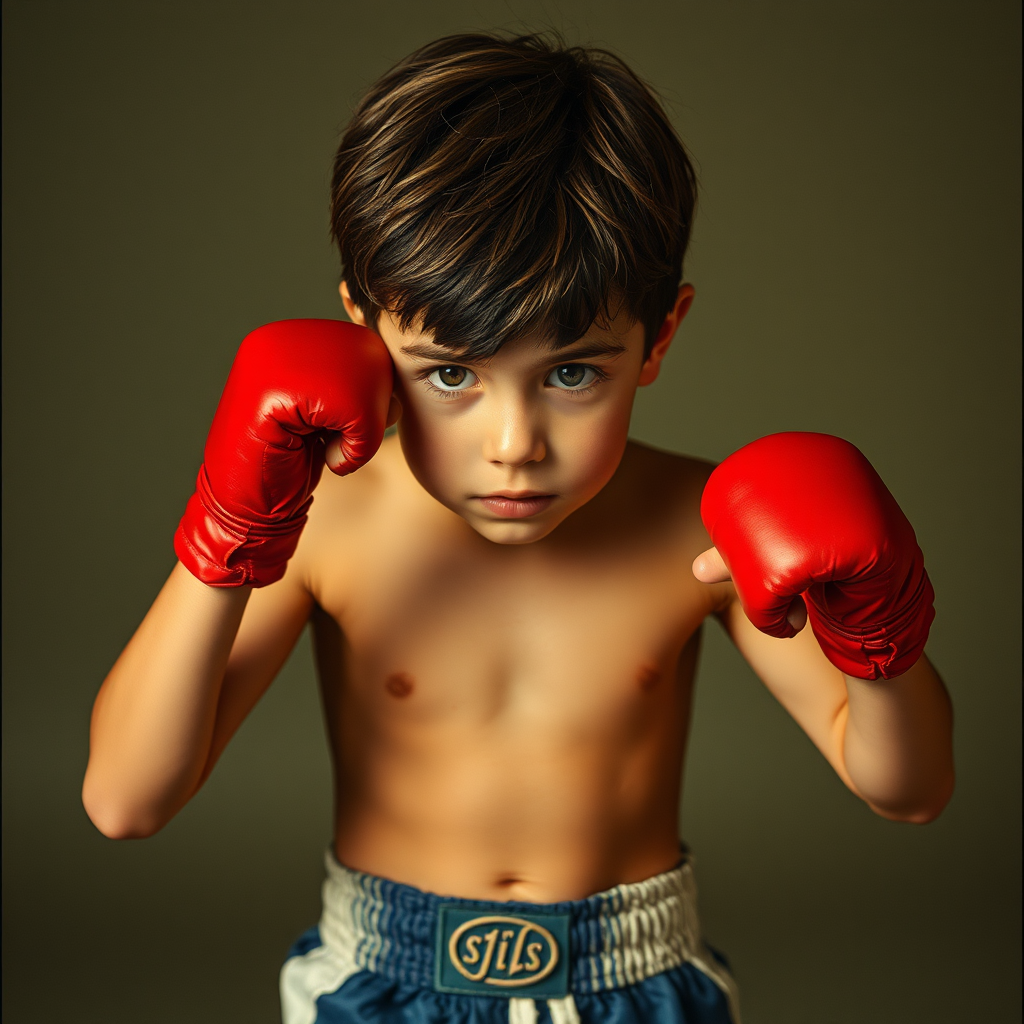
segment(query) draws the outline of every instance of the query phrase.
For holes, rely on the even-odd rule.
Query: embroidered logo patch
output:
[[[569,914],[484,914],[456,905],[442,905],[439,909],[436,961],[436,989],[441,991],[498,996],[528,996],[561,997],[568,992],[568,948]]]

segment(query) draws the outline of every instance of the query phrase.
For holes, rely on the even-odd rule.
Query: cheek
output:
[[[619,465],[627,443],[630,418],[631,401],[619,401],[594,410],[593,414],[568,417],[558,424],[557,436],[552,438],[558,462],[591,497],[610,479]]]
[[[403,452],[412,473],[427,492],[443,501],[445,493],[458,481],[460,470],[466,462],[471,438],[467,438],[466,423],[454,414],[455,410],[447,405],[416,396],[411,399],[407,395],[403,403],[403,413],[399,425],[399,437]]]

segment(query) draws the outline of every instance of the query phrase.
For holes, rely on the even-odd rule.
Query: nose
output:
[[[535,462],[540,462],[546,457],[547,449],[541,411],[524,397],[505,396],[502,400],[495,399],[489,411],[490,420],[485,433],[484,456],[489,462],[514,468]]]

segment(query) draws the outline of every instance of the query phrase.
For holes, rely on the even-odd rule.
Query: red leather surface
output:
[[[175,535],[175,550],[182,563],[199,579],[212,586],[266,585],[280,578],[297,544],[323,465],[327,441],[340,431],[346,463],[334,470],[348,474],[371,459],[382,441],[392,388],[392,363],[381,338],[364,327],[340,321],[305,319],[270,323],[248,334],[238,350],[207,439],[197,485]]]
[[[874,469],[855,446],[835,436],[791,431],[764,437],[731,454],[711,475],[701,500],[701,516],[712,540],[730,569],[740,600],[753,625],[775,637],[790,637],[795,631],[785,617],[794,597],[803,594],[810,624],[826,656],[843,671],[863,679],[890,678],[907,670],[922,653],[934,612],[932,591],[912,526]]]

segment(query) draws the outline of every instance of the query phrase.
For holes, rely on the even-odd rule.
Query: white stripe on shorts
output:
[[[738,989],[730,974],[712,955],[703,942],[697,912],[697,891],[691,863],[689,859],[672,871],[641,882],[622,885],[591,898],[602,903],[599,914],[599,928],[603,948],[590,954],[590,976],[595,982],[599,977],[605,989],[635,984],[687,962],[710,978],[726,997],[734,1024],[740,1024]],[[566,1022],[575,1022],[579,1017],[567,1017]],[[562,1022],[551,1013],[555,1024]]]
[[[518,998],[514,997],[509,999],[508,1015],[509,1024],[537,1024],[538,1018],[538,1013],[535,1001],[531,998]]]
[[[508,1018],[509,1024],[537,1024],[539,1017],[537,1006],[537,1001],[531,998],[513,998],[509,999],[509,1009]],[[580,1019],[572,994],[565,997],[547,1000],[547,1005],[553,1024],[580,1024]]]
[[[285,962],[280,975],[280,989],[283,1024],[315,1024],[318,1011],[316,1001],[320,996],[335,991],[360,969],[351,957],[345,957],[326,945],[321,945],[300,956],[291,957]]]
[[[580,1018],[572,994],[562,997],[564,998],[548,1000],[547,1004],[553,1024],[580,1024]]]

